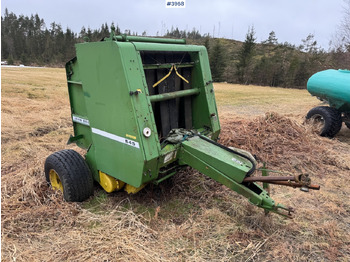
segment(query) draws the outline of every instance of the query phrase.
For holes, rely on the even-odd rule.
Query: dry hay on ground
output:
[[[313,132],[311,126],[299,124],[291,119],[273,112],[266,114],[253,120],[243,120],[225,121],[220,141],[221,143],[243,149],[248,151],[255,155],[261,162],[265,162],[272,167],[295,172],[296,171],[314,174],[324,174],[328,167],[336,166],[345,169],[349,170],[349,158],[338,151],[347,151],[349,147],[343,147],[341,143],[325,138],[319,136]]]
[[[11,178],[7,177],[3,178],[2,189],[2,261],[161,261],[159,252],[150,249],[151,244],[155,242],[157,233],[149,227],[142,215],[136,214],[131,210],[121,209],[122,203],[110,203],[98,212],[92,212],[79,203],[70,203],[64,202],[60,193],[50,190],[43,178],[42,164],[38,167],[16,174],[12,174]]]
[[[349,188],[345,186],[348,182],[349,168],[347,160],[349,149],[339,141],[318,137],[305,127],[287,118],[274,113],[270,113],[265,116],[251,120],[235,119],[231,121],[225,120],[222,124],[221,142],[227,145],[239,147],[250,151],[272,167],[287,171],[309,170],[315,179],[321,186],[321,191],[308,194],[289,188],[274,187],[272,197],[279,202],[296,207],[297,211],[295,220],[287,220],[276,215],[264,216],[263,211],[249,204],[247,200],[212,180],[190,169],[186,170],[175,176],[171,183],[166,183],[158,187],[147,187],[135,196],[130,196],[123,193],[106,194],[96,188],[94,197],[84,203],[67,203],[62,200],[62,196],[48,188],[44,179],[42,158],[36,160],[36,154],[29,160],[26,169],[22,163],[18,163],[19,169],[11,162],[11,171],[3,162],[2,184],[2,261],[197,261],[348,261],[350,254],[349,245],[350,217]],[[43,143],[34,148],[40,158],[47,150]],[[26,141],[32,144],[39,138],[35,136],[26,136]],[[51,134],[45,132],[42,137],[43,141]]]

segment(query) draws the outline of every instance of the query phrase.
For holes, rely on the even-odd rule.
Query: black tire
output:
[[[345,125],[348,126],[346,127],[350,129],[350,113],[344,113],[345,121]]]
[[[330,138],[335,136],[340,130],[342,125],[342,119],[341,114],[337,109],[325,106],[321,106],[313,108],[309,111],[305,119],[312,120],[322,124],[321,125],[319,132],[320,136],[330,137]]]
[[[65,200],[69,202],[80,202],[85,200],[93,194],[93,179],[89,169],[84,159],[80,154],[73,150],[69,149],[56,152],[52,154],[46,159],[45,164],[45,171],[46,181],[52,186],[62,191]],[[57,177],[57,181],[53,180]],[[50,171],[51,173],[51,181],[50,178]]]

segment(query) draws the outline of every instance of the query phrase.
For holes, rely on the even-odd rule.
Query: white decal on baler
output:
[[[139,143],[130,139],[129,139],[112,134],[96,128],[91,128],[92,132],[99,135],[110,139],[127,145],[132,147],[139,148]]]
[[[239,161],[238,159],[232,158],[232,162],[233,161],[238,164],[242,166],[243,166],[243,162]]]
[[[75,115],[72,115],[72,118],[73,122],[79,123],[87,126],[90,126],[89,120],[87,119],[82,118]]]

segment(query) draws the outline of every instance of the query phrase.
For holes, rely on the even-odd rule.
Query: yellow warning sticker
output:
[[[136,140],[136,136],[131,136],[133,135],[126,134],[126,137],[131,138]]]

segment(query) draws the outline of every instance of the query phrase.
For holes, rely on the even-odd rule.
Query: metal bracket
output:
[[[70,137],[67,142],[67,145],[74,143],[79,140],[83,138],[84,137],[81,133],[81,135],[75,136],[75,137],[71,135],[70,136]]]

